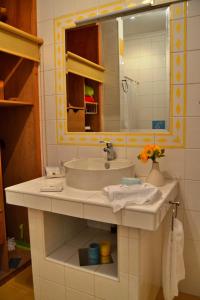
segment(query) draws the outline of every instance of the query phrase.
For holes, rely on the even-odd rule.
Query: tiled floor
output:
[[[28,267],[22,272],[2,286],[0,288],[0,300],[34,300],[33,288],[31,267]],[[189,295],[183,294],[178,297],[177,297],[173,300],[200,300],[200,297],[196,297]],[[163,300],[163,297],[161,292],[160,294],[156,300]]]
[[[196,297],[191,295],[184,294],[180,294],[179,296],[174,298],[174,300],[200,300],[200,297]],[[156,300],[164,300],[162,293],[160,293]]]
[[[34,300],[33,288],[31,267],[29,267],[12,279],[10,280],[5,284],[0,287],[0,300]]]

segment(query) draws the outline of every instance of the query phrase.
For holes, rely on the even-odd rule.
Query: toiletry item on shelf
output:
[[[85,85],[85,96],[94,96],[94,89],[92,87]]]
[[[139,205],[149,204],[161,198],[162,194],[162,192],[157,188],[148,183],[144,183],[142,184],[137,184],[128,186],[126,185],[114,185],[108,186],[103,189],[104,192],[107,196],[110,201],[114,213],[125,207],[125,206],[134,204]]]
[[[141,179],[133,177],[125,177],[121,179],[121,184],[125,185],[129,185],[140,184],[142,183]]]
[[[40,192],[61,192],[63,189],[63,185],[60,181],[60,183],[56,182],[55,183],[51,181],[51,182],[48,181],[44,183],[40,188]]]
[[[100,256],[102,257],[106,257],[110,256],[111,252],[111,245],[109,241],[104,241],[100,243]]]
[[[91,243],[89,246],[88,251],[88,260],[90,264],[94,265],[99,263],[100,255],[100,251],[99,244],[95,243]]]
[[[11,237],[13,238],[8,238],[7,242],[8,248],[9,253],[10,251],[14,251],[16,247],[16,244],[15,237]]]
[[[88,132],[92,131],[91,130],[91,126],[90,125],[86,126],[88,125],[85,126],[85,131]]]
[[[100,259],[101,264],[107,264],[111,263],[111,256],[101,256]]]

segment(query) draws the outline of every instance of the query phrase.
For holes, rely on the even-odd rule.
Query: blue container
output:
[[[100,255],[100,251],[99,244],[95,243],[91,243],[89,246],[88,251],[88,260],[90,264],[94,264],[94,265],[99,263]]]

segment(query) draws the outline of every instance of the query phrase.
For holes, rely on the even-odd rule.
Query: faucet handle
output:
[[[100,140],[99,143],[104,144],[106,144],[106,147],[110,148],[111,146],[112,148],[112,142],[110,141]]]

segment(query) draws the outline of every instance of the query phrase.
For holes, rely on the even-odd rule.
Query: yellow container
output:
[[[105,257],[110,256],[111,252],[111,245],[109,241],[104,241],[100,243],[100,256]]]

